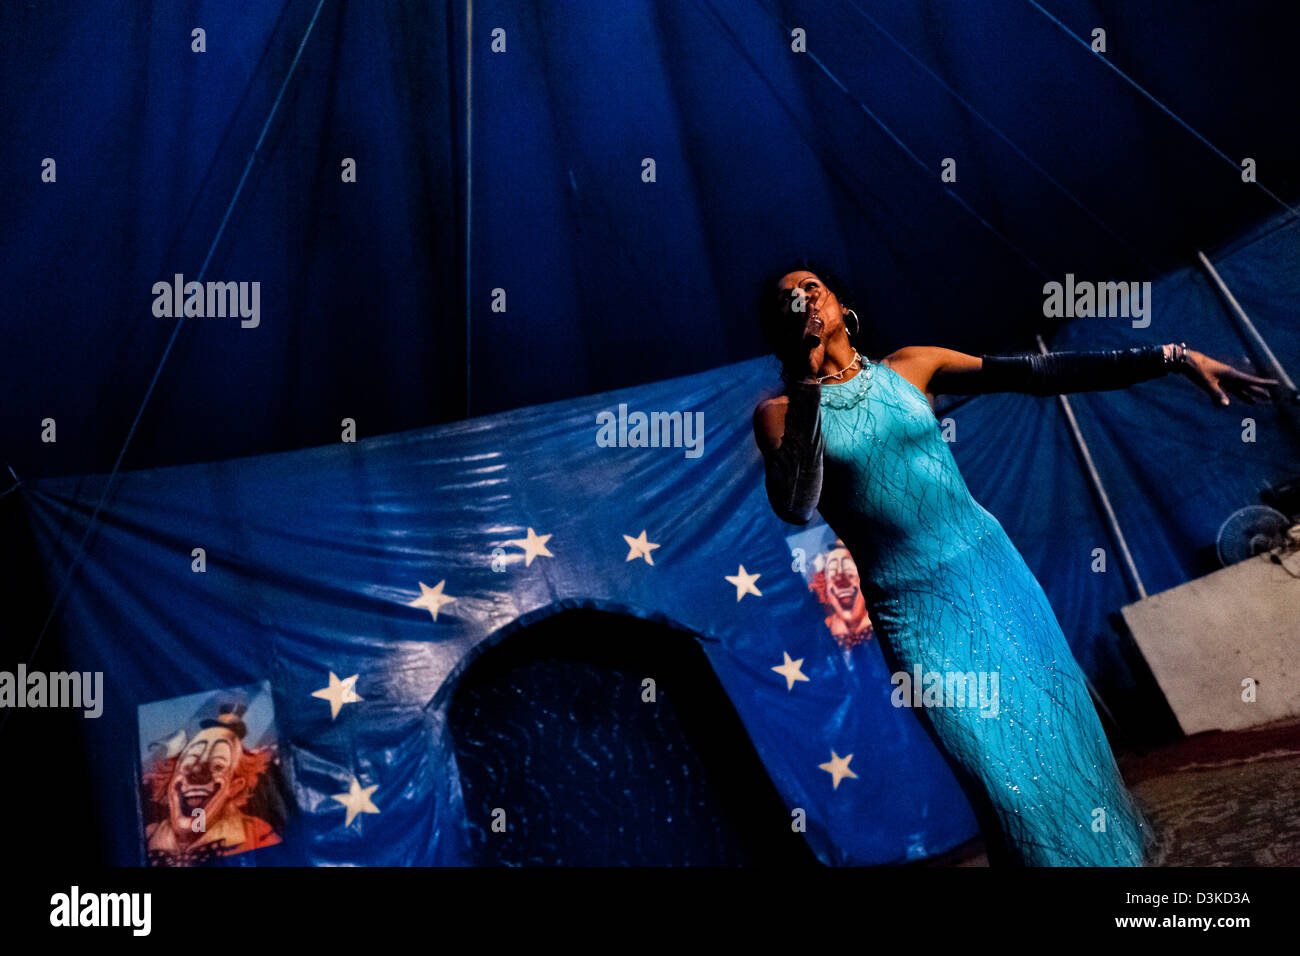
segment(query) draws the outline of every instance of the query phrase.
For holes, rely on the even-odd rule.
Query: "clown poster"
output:
[[[138,708],[145,852],[150,866],[190,866],[210,863],[281,842],[285,819],[285,804],[270,684],[263,683],[190,695],[143,705]]]
[[[831,636],[847,657],[852,649],[865,643],[873,638],[873,628],[867,609],[857,566],[850,552],[825,523],[787,537],[792,559],[792,570],[803,575],[809,587],[821,604],[825,625]]]

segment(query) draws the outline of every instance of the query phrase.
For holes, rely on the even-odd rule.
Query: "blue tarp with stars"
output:
[[[827,863],[901,862],[948,849],[977,833],[966,799],[912,714],[891,705],[888,672],[874,640],[848,646],[832,638],[822,604],[809,586],[828,538],[825,528],[786,526],[768,508],[750,422],[756,391],[771,384],[771,363],[761,359],[690,377],[428,429],[291,453],[123,474],[60,614],[66,653],[78,669],[105,672],[104,715],[84,723],[96,774],[95,810],[111,836],[112,861],[142,864],[137,711],[144,704],[225,688],[269,682],[292,807],[282,843],[229,858],[234,863],[449,864],[469,862],[466,815],[446,714],[458,677],[501,632],[569,607],[592,607],[659,621],[696,634],[786,806],[806,811],[808,844]],[[37,536],[60,581],[102,479],[45,480],[28,494]],[[681,412],[704,424],[702,434],[683,431],[678,447],[633,447],[638,412]],[[195,548],[203,548],[204,572],[195,571]]]

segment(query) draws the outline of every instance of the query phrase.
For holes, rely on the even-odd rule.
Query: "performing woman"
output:
[[[1250,402],[1268,399],[1271,381],[1245,374],[1180,344],[1123,350],[977,357],[938,347],[906,347],[873,362],[854,347],[861,328],[842,281],[797,267],[764,283],[759,304],[765,335],[782,365],[785,393],[761,403],[754,414],[755,437],[765,461],[767,491],[775,513],[788,522],[805,525],[817,510],[850,551],[859,569],[871,619],[888,663],[895,672],[998,675],[996,716],[974,706],[922,707],[916,711],[959,779],[979,818],[991,862],[1018,865],[1141,865],[1153,846],[1151,828],[1123,783],[1087,689],[1087,685],[1044,592],[998,522],[971,496],[942,436],[931,405],[933,395],[1020,392],[1041,395],[1119,388],[1172,372],[1184,374],[1224,406],[1230,393]]]

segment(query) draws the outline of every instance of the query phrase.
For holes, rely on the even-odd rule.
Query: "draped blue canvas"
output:
[[[140,703],[212,688],[270,680],[298,811],[284,845],[256,853],[261,862],[455,863],[465,861],[464,812],[443,716],[456,680],[482,644],[507,629],[567,606],[590,606],[665,621],[696,634],[787,805],[806,809],[811,847],[828,863],[898,862],[948,848],[973,834],[973,819],[940,757],[908,712],[891,706],[888,674],[873,647],[851,669],[825,631],[820,607],[791,565],[787,527],[769,513],[749,424],[753,399],[770,364],[759,359],[698,376],[431,429],[295,453],[126,474],[67,600],[62,626],[76,667],[107,672],[106,716],[85,726],[95,750],[99,800],[118,862],[135,862],[132,734],[123,733]],[[596,414],[619,406],[704,413],[704,454],[692,461],[681,448],[601,448],[596,443]],[[51,480],[32,491],[35,527],[61,574],[99,479]],[[379,788],[374,798],[382,812],[344,829],[335,793],[346,793],[351,775]],[[312,692],[326,686],[330,670],[341,678],[356,674],[360,703],[345,705],[336,721]],[[855,753],[860,778],[835,787],[819,765],[829,759]],[[552,556],[538,555],[527,567],[510,540],[526,538],[526,527],[546,536]],[[456,598],[438,613],[407,605],[421,594],[420,581]],[[802,660],[809,681],[788,686],[772,669],[785,653]],[[756,574],[761,596],[745,595],[725,579],[741,566]],[[646,529],[655,562],[627,561],[627,543]],[[191,548],[206,548],[207,572],[191,571]]]

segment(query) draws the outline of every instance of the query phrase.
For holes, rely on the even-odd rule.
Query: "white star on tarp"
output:
[[[810,679],[802,673],[801,668],[804,659],[792,660],[788,653],[783,651],[784,661],[782,665],[772,667],[771,669],[782,675],[787,681],[787,691],[792,690],[795,681],[810,681]]]
[[[408,603],[408,606],[423,608],[430,611],[435,622],[438,618],[439,611],[444,605],[456,601],[454,597],[444,594],[443,590],[445,583],[445,578],[432,588],[427,587],[423,582],[419,582],[421,593],[420,597]]]
[[[630,548],[626,561],[632,561],[639,557],[643,557],[648,565],[654,565],[651,551],[660,547],[659,544],[647,542],[647,531],[643,530],[637,538],[626,535],[622,535]]]
[[[526,539],[515,539],[507,540],[505,544],[524,548],[526,567],[531,565],[533,558],[540,556],[555,556],[546,548],[546,543],[553,534],[537,536],[533,528],[528,527]]]
[[[761,592],[754,584],[762,574],[748,574],[742,563],[739,567],[738,574],[733,576],[725,576],[726,580],[734,585],[737,590],[736,599],[738,603],[746,594],[753,594],[761,597]]]
[[[332,795],[332,799],[344,805],[347,811],[345,827],[350,826],[356,816],[360,813],[371,813],[376,814],[380,812],[370,800],[371,795],[378,789],[378,784],[363,788],[354,776],[351,781],[349,793]]]
[[[849,769],[849,763],[853,757],[852,753],[841,759],[832,748],[832,760],[825,763],[819,764],[819,768],[831,773],[833,780],[833,789],[837,789],[839,784],[844,777],[848,777],[856,779],[858,775]]]
[[[331,711],[331,720],[335,719],[344,704],[359,702],[363,700],[355,691],[355,684],[359,675],[355,674],[341,681],[332,670],[329,674],[329,686],[312,692],[312,696],[326,700],[330,703]]]

